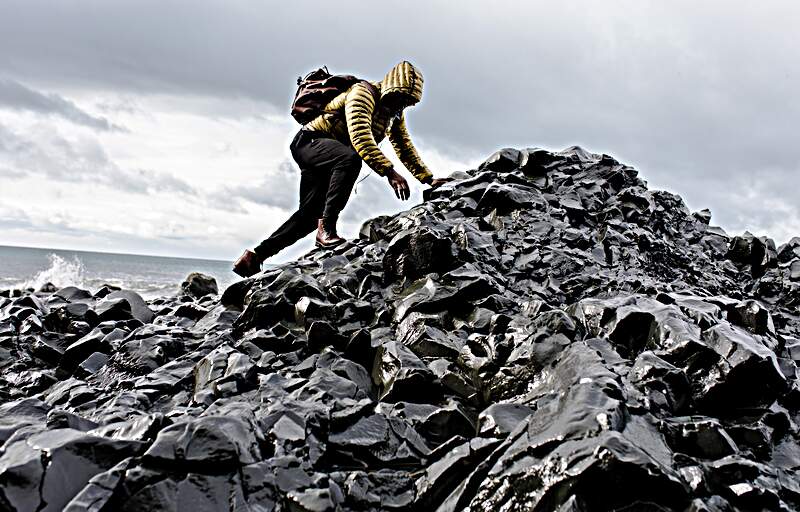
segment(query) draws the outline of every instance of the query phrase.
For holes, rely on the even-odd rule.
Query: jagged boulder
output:
[[[212,277],[198,272],[194,272],[189,274],[181,284],[181,288],[184,293],[196,298],[202,298],[203,296],[211,294],[216,295],[218,292],[217,280]]]
[[[110,468],[127,457],[137,454],[141,449],[141,443],[133,441],[112,440],[71,429],[54,429],[36,433],[25,439],[7,442],[0,460],[0,487],[3,491],[0,502],[7,510],[56,512],[62,510],[80,490],[84,488],[92,477]]]

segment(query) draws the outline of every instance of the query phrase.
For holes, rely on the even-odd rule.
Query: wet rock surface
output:
[[[635,170],[610,158],[575,147],[559,152],[531,149],[502,149],[474,170],[457,173],[453,182],[425,194],[425,202],[404,213],[366,221],[358,238],[331,250],[320,250],[219,291],[212,278],[192,273],[178,296],[145,301],[133,292],[106,288],[96,293],[73,287],[0,292],[0,511],[236,510],[247,511],[407,510],[431,511],[486,510],[800,510],[800,237],[778,248],[772,240],[747,233],[734,237],[711,225],[710,211],[690,212],[677,195],[648,189]]]

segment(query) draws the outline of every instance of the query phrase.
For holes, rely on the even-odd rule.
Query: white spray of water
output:
[[[45,283],[52,283],[57,288],[61,288],[67,286],[76,286],[81,288],[85,286],[85,269],[83,264],[77,256],[73,256],[72,260],[68,260],[56,254],[52,253],[48,255],[50,265],[48,268],[39,272],[34,276],[23,284],[21,288],[32,288],[36,290],[40,289]]]

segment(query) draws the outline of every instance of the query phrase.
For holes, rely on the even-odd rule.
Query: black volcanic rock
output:
[[[9,510],[23,510],[60,511],[79,492],[86,486],[92,477],[108,469],[124,458],[135,454],[142,448],[139,442],[113,440],[87,434],[70,428],[56,428],[34,434],[23,440],[7,440],[0,458],[0,486],[3,490],[2,503]]]
[[[399,233],[390,241],[383,259],[383,275],[385,280],[390,281],[398,277],[404,277],[415,279],[432,272],[443,273],[457,266],[457,260],[453,248],[453,243],[447,233],[438,233],[430,228],[420,227],[422,228],[405,230]]]
[[[212,277],[196,272],[194,272],[189,274],[181,284],[181,288],[183,292],[196,298],[201,298],[206,295],[211,294],[216,295],[218,292],[218,288],[216,280]]]
[[[89,291],[81,289],[74,286],[68,286],[56,291],[54,294],[55,297],[59,297],[69,302],[91,301],[93,297]]]
[[[0,407],[0,442],[4,443],[19,430],[25,427],[34,426],[44,426],[49,408],[45,403],[38,399],[32,398],[26,398],[20,400],[3,403]]]
[[[152,459],[157,463],[196,472],[223,472],[231,466],[240,466],[256,462],[262,459],[256,435],[252,426],[235,417],[209,416],[173,424],[160,431],[156,439],[144,455],[145,460]]]
[[[94,294],[74,287],[0,293],[0,509],[9,511],[66,510],[416,510],[420,511],[535,510],[539,511],[652,510],[800,510],[800,237],[777,248],[772,240],[748,233],[733,237],[711,223],[710,211],[691,212],[675,194],[649,190],[634,168],[574,146],[558,153],[537,148],[502,149],[476,169],[453,174],[453,181],[424,193],[424,202],[401,214],[366,221],[357,238],[330,250],[318,250],[218,291],[210,278],[192,273],[179,295],[146,301],[131,291],[104,288]]]
[[[153,317],[153,312],[149,308],[141,296],[134,292],[126,290],[119,290],[111,293],[102,298],[98,303],[95,310],[101,320],[122,320],[134,318],[143,323],[148,323],[152,321]]]

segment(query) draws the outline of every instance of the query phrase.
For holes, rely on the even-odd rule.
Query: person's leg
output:
[[[299,208],[276,230],[251,251],[247,250],[234,264],[233,271],[246,278],[259,272],[263,261],[312,232],[317,226],[317,219],[321,216],[324,209],[330,175],[329,169],[321,168],[317,165],[317,161],[324,161],[312,146],[314,140],[300,129],[290,145],[290,151],[301,170]]]
[[[296,212],[268,238],[255,248],[256,254],[263,260],[298,241],[318,227],[318,220],[330,214],[333,234],[335,235],[336,218],[347,202],[361,166],[361,159],[352,148],[332,138],[316,138],[311,140],[308,134],[300,133],[293,141],[290,147],[294,159],[301,169],[300,203]]]
[[[310,140],[309,134],[298,134],[290,147],[294,159],[301,169],[300,204],[296,212],[268,238],[256,247],[255,252],[262,261],[298,241],[318,227],[318,219],[331,215],[332,232],[335,236],[336,218],[347,202],[361,166],[361,159],[353,149],[334,139],[328,138],[317,138]]]
[[[276,230],[266,239],[261,242],[254,250],[259,259],[263,260],[277,253],[312,232],[316,227],[316,220],[323,208],[327,189],[327,178],[324,173],[313,172],[312,168],[316,153],[311,146],[314,140],[301,129],[290,144],[290,151],[301,172],[298,209]]]
[[[318,246],[325,247],[332,247],[345,241],[337,233],[336,226],[339,214],[346,204],[351,193],[361,167],[361,159],[353,148],[333,139],[316,139],[312,146],[314,150],[314,158],[308,162],[314,166],[314,172],[327,173],[328,179],[323,211],[318,214],[318,230],[316,240]]]
[[[263,260],[277,253],[281,250],[293,244],[315,230],[317,226],[317,219],[323,211],[327,189],[327,183],[324,176],[317,174],[310,170],[302,170],[300,184],[300,200],[298,208],[280,227],[254,249],[255,253]]]
[[[317,244],[321,246],[333,246],[343,241],[336,233],[336,223],[339,213],[344,207],[349,197],[361,166],[361,159],[352,147],[330,138],[318,138],[305,145],[300,145],[293,153],[295,159],[303,169],[308,169],[313,175],[314,182],[320,193],[324,192],[323,207],[306,210],[308,215],[313,215],[319,220],[318,225]]]
[[[323,214],[323,218],[332,220],[337,219],[349,199],[356,181],[360,172],[362,160],[359,156],[352,148],[343,146],[344,150],[339,150],[339,157],[331,170],[330,180],[326,196]]]

